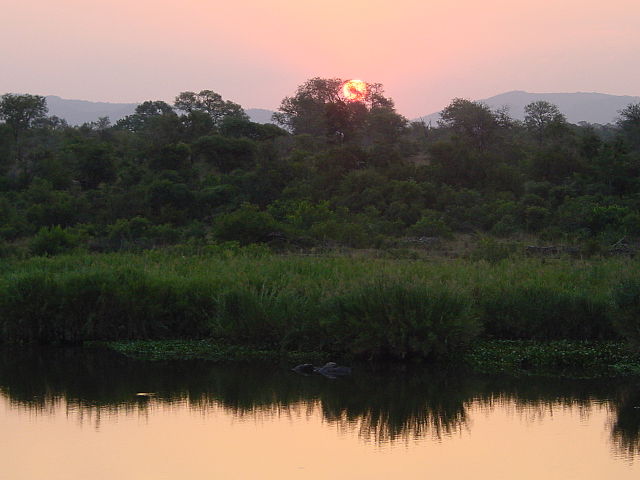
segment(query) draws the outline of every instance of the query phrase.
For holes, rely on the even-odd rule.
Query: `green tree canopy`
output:
[[[393,100],[385,97],[382,85],[377,83],[367,83],[367,89],[364,98],[360,101],[348,101],[341,97],[342,86],[346,80],[338,78],[326,78],[314,77],[298,87],[296,94],[283,100],[278,111],[273,116],[274,121],[283,126],[295,134],[307,134],[349,140],[355,137],[366,126],[369,115],[372,110],[384,110],[395,115]]]
[[[5,121],[15,132],[19,132],[28,128],[37,120],[44,118],[48,110],[46,103],[46,99],[42,96],[25,94],[26,95],[8,94],[4,94],[0,99],[0,119]]]
[[[189,114],[197,111],[206,113],[211,117],[215,125],[219,125],[222,120],[227,117],[236,117],[248,120],[248,117],[240,105],[230,101],[225,101],[220,94],[209,90],[202,90],[198,94],[190,91],[182,92],[175,98],[174,104],[176,109],[183,111]]]
[[[177,117],[172,107],[164,101],[146,101],[136,107],[134,114],[128,116],[117,122],[117,126],[132,131],[136,132],[151,128],[158,123],[158,120],[164,117]]]
[[[629,140],[636,146],[640,145],[640,103],[635,104],[631,104],[619,111],[620,117],[618,121],[618,125],[623,131]]]
[[[255,160],[256,150],[256,145],[248,139],[240,138],[239,139],[226,137],[219,135],[212,135],[199,138],[193,145],[193,150],[194,154],[208,163],[214,166],[224,173],[228,173],[236,169],[248,168],[252,166]]]
[[[42,96],[26,94],[22,95],[8,93],[0,96],[0,120],[4,120],[12,129],[16,153],[16,157],[19,161],[22,156],[20,141],[23,132],[30,128],[36,121],[44,119],[48,110],[46,103],[46,99]]]
[[[525,116],[524,120],[526,126],[540,142],[551,136],[558,135],[565,131],[567,126],[566,117],[562,114],[557,106],[549,102],[540,100],[530,103],[524,107]]]
[[[498,127],[498,122],[496,116],[487,105],[480,102],[476,102],[460,98],[455,98],[449,105],[442,110],[440,119],[437,123],[442,127],[451,128],[460,136],[481,149],[486,148],[494,135]]]

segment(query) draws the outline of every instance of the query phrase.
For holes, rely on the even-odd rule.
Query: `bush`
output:
[[[403,284],[397,281],[380,280],[356,288],[349,292],[329,300],[327,319],[324,324],[328,337],[333,339],[334,348],[369,357],[440,357],[451,354],[465,347],[479,334],[480,326],[471,313],[470,305],[466,299],[448,290],[431,288],[423,285]]]
[[[520,227],[519,223],[517,219],[514,215],[507,214],[502,217],[495,223],[491,229],[491,234],[501,237],[507,237],[512,235],[519,231]]]
[[[479,309],[481,310],[486,334],[492,338],[511,339],[553,340],[558,339],[595,340],[618,338],[614,329],[608,299],[594,297],[586,291],[563,291],[556,288],[539,285],[511,285],[500,289],[484,289],[477,292]]]
[[[233,171],[235,169],[243,169],[250,168],[254,164],[257,148],[255,143],[246,139],[238,139],[225,137],[218,135],[212,135],[199,138],[193,145],[193,151],[195,155],[218,168],[221,172],[226,173]]]
[[[50,228],[42,227],[32,240],[30,244],[30,250],[33,255],[55,255],[68,252],[77,247],[79,243],[78,237],[67,230],[59,226],[55,226]]]
[[[452,232],[443,219],[443,215],[438,212],[431,210],[425,210],[421,218],[413,225],[409,229],[408,233],[415,236],[437,237],[452,238]]]
[[[11,279],[5,287],[0,302],[0,330],[5,341],[52,343],[76,343],[88,340],[153,339],[174,338],[199,338],[209,334],[209,316],[214,314],[215,308],[212,292],[201,284],[164,281],[134,270],[118,270],[71,273],[56,276],[39,272]]]
[[[0,236],[0,259],[18,255],[19,253],[19,249],[18,249],[12,245],[10,245],[6,242]]]
[[[517,245],[510,243],[500,242],[490,237],[481,237],[477,245],[471,254],[471,258],[476,261],[483,260],[491,263],[495,263],[510,258],[516,254],[518,249]]]
[[[186,168],[190,165],[189,161],[191,153],[189,146],[183,143],[165,145],[159,148],[151,154],[151,158],[149,162],[149,167],[153,170],[157,171],[164,170],[180,170]]]
[[[244,245],[255,243],[260,243],[268,241],[271,234],[275,232],[278,228],[277,223],[268,212],[260,211],[256,205],[245,203],[237,210],[233,212],[220,215],[214,219],[213,232],[216,238],[225,241],[237,241]]]
[[[628,279],[620,283],[614,288],[613,295],[614,302],[618,311],[618,316],[615,325],[619,333],[625,338],[640,348],[640,279],[635,278],[633,279]]]
[[[281,347],[294,345],[299,346],[299,342],[313,337],[308,331],[310,327],[307,315],[310,309],[310,299],[286,289],[267,286],[263,284],[259,287],[250,287],[246,286],[229,288],[219,294],[216,300],[216,313],[213,334],[235,342],[257,344]]]
[[[334,242],[340,245],[344,245],[356,248],[365,248],[373,243],[370,233],[360,224],[334,219],[320,222],[313,225],[309,231],[312,237],[325,243],[330,242]]]

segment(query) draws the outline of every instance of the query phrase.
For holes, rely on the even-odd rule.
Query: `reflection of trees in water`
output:
[[[189,405],[206,408],[211,405],[221,405],[238,416],[273,415],[308,416],[320,413],[325,421],[337,424],[344,429],[358,428],[362,438],[378,441],[394,440],[402,436],[421,437],[428,433],[440,435],[460,426],[466,421],[462,396],[456,399],[442,395],[443,386],[435,382],[409,382],[409,377],[392,379],[384,377],[385,383],[381,385],[379,377],[360,375],[333,381],[317,376],[309,377],[299,376],[282,368],[257,371],[249,367],[236,367],[231,369],[218,367],[209,379],[196,383],[189,390]]]
[[[508,406],[535,419],[553,413],[554,409],[577,408],[586,416],[595,403],[607,405],[615,413],[612,422],[613,442],[618,452],[625,455],[640,454],[640,408],[640,387],[636,382],[608,380],[522,379],[487,377],[424,371],[358,372],[352,377],[332,381],[318,376],[306,377],[296,375],[279,366],[256,368],[252,365],[216,366],[203,362],[150,363],[133,361],[109,352],[61,349],[57,350],[19,350],[0,350],[0,389],[12,404],[46,415],[63,408],[82,422],[92,422],[97,428],[105,417],[124,414],[145,416],[153,409],[182,408],[184,404],[205,414],[214,407],[221,407],[237,416],[311,416],[319,411],[324,420],[349,431],[356,430],[363,439],[379,443],[423,438],[429,436],[439,438],[467,428],[470,408],[490,409]],[[154,397],[137,397],[136,392],[154,392]]]
[[[502,389],[506,400],[514,403],[517,408],[528,408],[530,414],[534,413],[541,417],[546,414],[551,414],[553,408],[561,407],[568,408],[579,408],[582,415],[586,416],[592,411],[594,402],[605,404],[606,408],[610,410],[612,419],[611,434],[614,447],[617,454],[630,458],[640,455],[640,381],[637,379],[613,380],[600,379],[591,381],[585,381],[562,379],[536,379],[532,381],[524,380],[510,387],[503,384]],[[491,389],[498,391],[499,387]]]
[[[577,410],[581,418],[586,419],[594,407],[594,402],[607,404],[613,397],[613,392],[625,383],[608,380],[579,380],[546,378],[542,377],[513,379],[502,377],[486,378],[486,382],[476,392],[478,403],[482,409],[491,409],[499,407],[517,415],[529,422],[536,422],[552,416],[557,412],[569,410],[573,412]]]
[[[468,396],[467,386],[443,375],[416,375],[399,372],[388,372],[381,375],[358,375],[349,382],[336,382],[327,386],[320,394],[323,416],[329,421],[336,422],[345,427],[349,425],[357,427],[361,438],[378,442],[415,439],[422,438],[428,435],[439,438],[461,429],[466,425],[467,419],[464,403]]]
[[[636,388],[621,392],[614,402],[614,408],[616,413],[612,428],[612,433],[615,446],[618,452],[630,457],[640,455],[640,385],[636,384]]]

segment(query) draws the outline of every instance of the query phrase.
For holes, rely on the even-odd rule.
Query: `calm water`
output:
[[[100,479],[379,479],[429,478],[464,479],[640,479],[640,382],[636,380],[573,381],[540,379],[512,379],[416,371],[357,371],[353,378],[333,380],[317,377],[301,377],[275,365],[258,368],[213,366],[204,362],[154,363],[134,362],[109,353],[66,350],[0,350],[0,478],[13,480]],[[148,397],[135,396],[141,391],[155,394]]]

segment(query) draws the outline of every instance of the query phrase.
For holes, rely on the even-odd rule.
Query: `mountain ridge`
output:
[[[75,99],[67,99],[53,95],[45,96],[50,114],[64,119],[71,125],[80,125],[98,120],[101,117],[109,117],[110,121],[114,123],[123,118],[134,113],[138,103],[97,102]],[[266,109],[253,108],[244,110],[252,121],[258,123],[270,123],[273,111]]]
[[[620,110],[633,103],[640,103],[640,96],[606,94],[597,92],[557,92],[545,93],[529,92],[522,90],[513,90],[477,101],[482,102],[494,110],[506,106],[514,119],[520,120],[524,119],[524,106],[534,101],[543,100],[555,104],[571,123],[584,122],[598,124],[614,123]],[[97,102],[75,99],[67,99],[54,95],[46,96],[50,116],[54,115],[64,119],[71,125],[79,125],[95,121],[101,117],[108,117],[114,123],[128,115],[133,114],[138,103]],[[250,108],[245,110],[250,119],[257,123],[271,123],[272,109]],[[439,111],[413,119],[435,124],[441,115]]]
[[[631,103],[640,103],[640,96],[620,95],[614,95],[595,92],[573,92],[561,93],[557,92],[545,93],[528,92],[521,90],[513,90],[477,101],[485,104],[494,110],[505,106],[509,107],[509,113],[515,119],[524,120],[524,106],[532,102],[541,100],[550,102],[558,106],[559,110],[565,115],[570,123],[586,122],[596,124],[607,124],[615,122],[619,111]],[[436,112],[414,119],[435,123],[440,117],[440,112]]]

